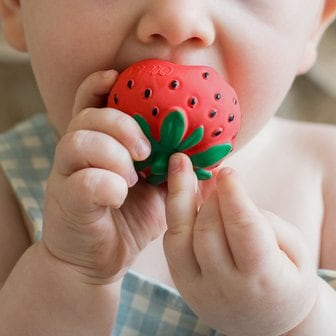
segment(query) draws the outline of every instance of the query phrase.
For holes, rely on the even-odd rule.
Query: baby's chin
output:
[[[48,119],[50,123],[53,127],[58,137],[61,137],[66,134],[67,129],[69,124],[71,120],[71,116],[69,117],[62,117],[56,112],[51,109],[51,112],[48,108],[47,113]]]

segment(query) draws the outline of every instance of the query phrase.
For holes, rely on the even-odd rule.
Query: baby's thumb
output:
[[[99,107],[103,107],[106,99],[106,95],[109,94],[118,75],[118,73],[114,70],[110,70],[108,71],[99,71],[89,75],[81,84],[78,89],[76,93],[75,100],[73,108],[73,116],[78,114],[86,108]]]
[[[198,269],[196,263],[193,251],[193,229],[197,212],[197,182],[190,159],[185,154],[177,153],[170,157],[168,179],[168,191],[166,199],[166,213],[168,229],[165,235],[164,244],[164,248],[169,266],[177,273],[182,273],[187,272],[189,276]]]

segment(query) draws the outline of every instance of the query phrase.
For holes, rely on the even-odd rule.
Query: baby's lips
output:
[[[165,61],[152,59],[141,61],[132,65],[120,74],[111,91],[108,101],[108,106],[116,108],[134,117],[151,143],[152,147],[152,155],[144,162],[137,164],[137,171],[145,171],[151,182],[155,184],[164,182],[167,175],[168,160],[171,154],[178,151],[186,153],[192,159],[196,173],[199,179],[207,179],[211,177],[210,170],[217,166],[224,157],[232,150],[239,130],[241,118],[238,99],[235,90],[213,69],[207,66],[200,66],[180,65]]]

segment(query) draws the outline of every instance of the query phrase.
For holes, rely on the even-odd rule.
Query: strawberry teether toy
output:
[[[241,118],[238,101],[235,91],[212,68],[204,66],[184,66],[160,60],[145,60],[132,65],[120,74],[109,96],[108,106],[118,109],[134,117],[151,143],[152,151],[150,156],[147,160],[135,163],[136,170],[144,172],[150,184],[159,184],[166,181],[169,157],[176,152],[186,153],[192,161],[196,175],[201,180],[209,179],[212,175],[211,170],[218,165],[222,160],[232,149],[239,130]]]

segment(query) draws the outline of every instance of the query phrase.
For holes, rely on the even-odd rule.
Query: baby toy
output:
[[[240,126],[241,116],[237,96],[233,88],[212,68],[205,66],[191,66],[179,65],[165,61],[152,59],[141,61],[130,66],[119,75],[109,95],[108,106],[119,110],[130,115],[136,120],[151,143],[152,149],[151,154],[147,160],[135,163],[136,170],[146,177],[148,182],[155,185],[165,182],[167,175],[169,158],[173,153],[182,152],[190,157],[195,173],[200,181],[212,178],[211,170],[219,165],[225,156],[232,151]]]

